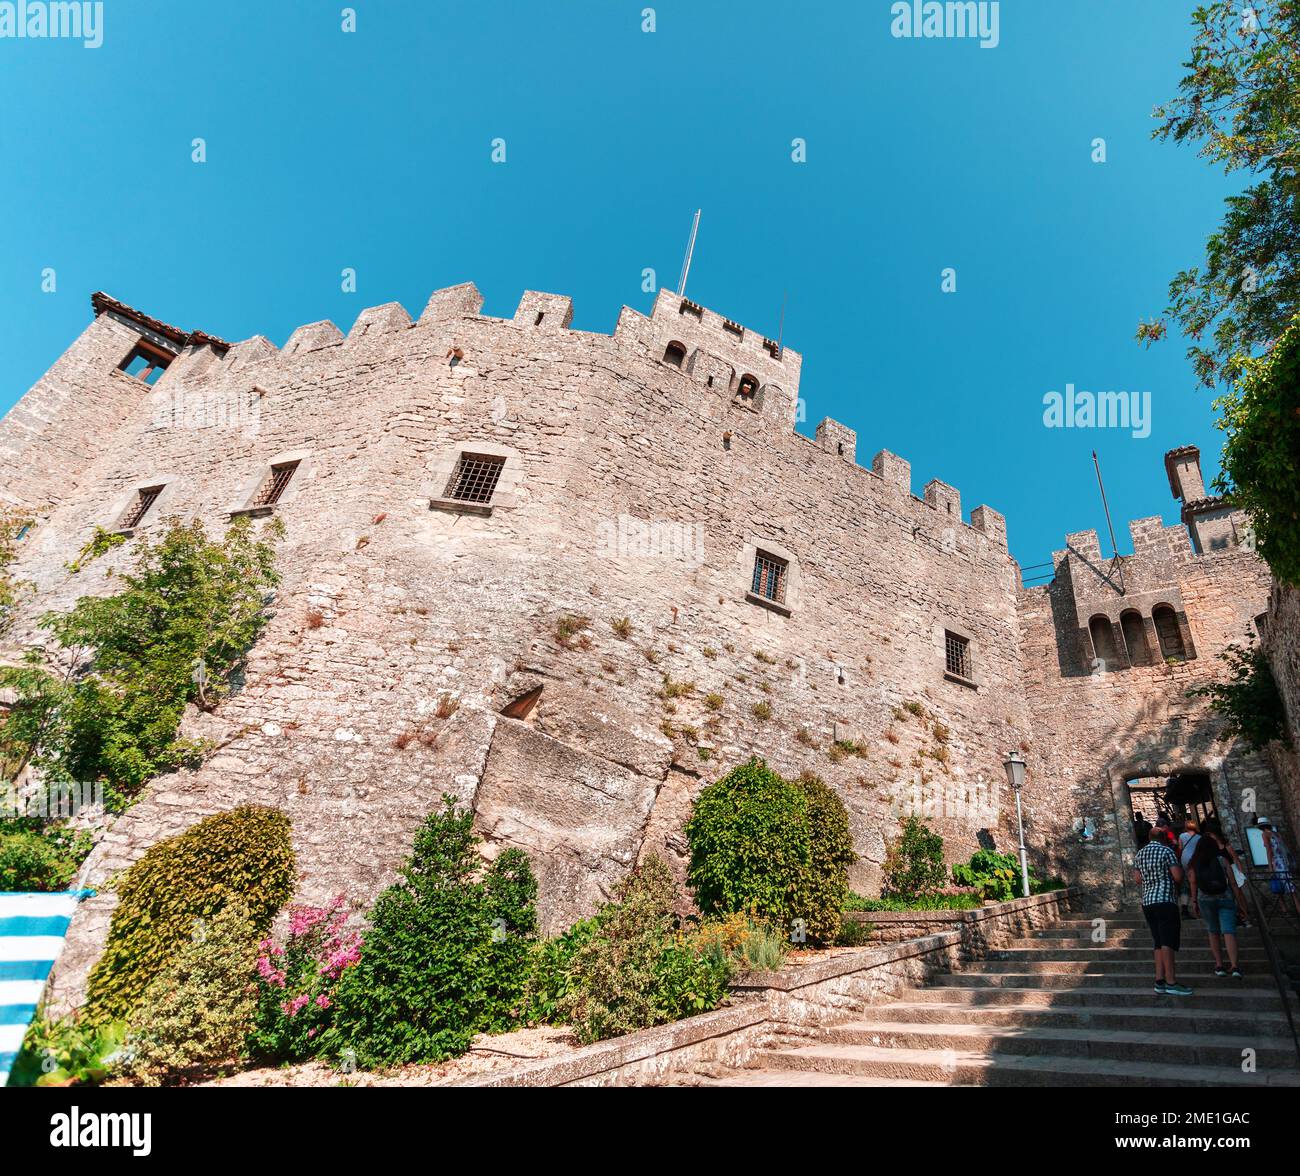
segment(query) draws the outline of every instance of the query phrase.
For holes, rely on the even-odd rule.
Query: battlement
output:
[[[573,302],[568,296],[526,289],[509,319],[483,315],[484,297],[475,285],[467,282],[435,291],[416,320],[398,302],[363,308],[346,334],[330,320],[311,321],[294,329],[280,348],[262,334],[231,344],[202,332],[188,332],[159,321],[102,293],[92,299],[96,314],[109,314],[129,328],[159,337],[178,359],[168,370],[169,382],[203,382],[269,364],[292,363],[317,353],[358,346],[372,348],[379,337],[398,335],[413,328],[445,328],[478,323],[553,336],[568,334],[613,344],[643,360],[670,367],[736,406],[753,410],[757,421],[792,432],[800,417],[798,393],[802,356],[792,348],[668,290],[659,290],[649,316],[624,306],[612,335],[572,330]],[[919,497],[912,492],[910,462],[885,449],[877,453],[868,468],[857,466],[857,431],[826,417],[816,428],[813,444],[871,481],[929,530],[936,515],[941,530],[961,524],[980,532],[1004,550],[1007,543],[1005,516],[984,504],[973,509],[969,523],[963,520],[960,491],[937,478],[929,481]]]

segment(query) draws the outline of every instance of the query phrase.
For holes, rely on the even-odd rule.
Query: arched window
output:
[[[1172,607],[1162,604],[1155,607],[1152,612],[1152,617],[1159,643],[1161,658],[1184,660],[1186,653],[1177,616]]]
[[[1150,664],[1151,659],[1142,616],[1136,610],[1128,610],[1121,614],[1120,622],[1123,637],[1130,663],[1135,666],[1142,666]]]
[[[669,343],[665,351],[663,359],[665,363],[680,369],[684,366],[686,355],[686,350],[683,344],[675,341]]]
[[[1101,661],[1107,669],[1115,668],[1119,661],[1112,624],[1107,617],[1099,615],[1094,617],[1088,622],[1095,658]]]
[[[747,374],[741,378],[736,397],[747,404],[752,402],[758,390],[758,380],[753,375]]]

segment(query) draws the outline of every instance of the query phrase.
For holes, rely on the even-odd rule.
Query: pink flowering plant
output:
[[[290,906],[288,936],[283,946],[268,937],[260,942],[256,966],[258,998],[255,1026],[248,1040],[253,1055],[273,1061],[298,1061],[317,1056],[323,1045],[322,1038],[332,1021],[335,991],[342,975],[360,959],[361,939],[359,932],[347,930],[343,895],[339,895],[325,907],[298,905]]]

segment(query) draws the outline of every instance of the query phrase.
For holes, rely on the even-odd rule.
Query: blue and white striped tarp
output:
[[[29,1024],[35,1013],[49,974],[63,947],[65,935],[78,901],[93,892],[79,890],[52,893],[0,892],[0,1087],[5,1085]]]

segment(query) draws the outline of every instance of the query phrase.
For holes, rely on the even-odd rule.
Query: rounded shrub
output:
[[[786,929],[793,918],[800,916],[796,906],[812,859],[807,793],[772,770],[764,761],[755,757],[702,790],[684,829],[691,849],[687,878],[702,913],[708,916],[746,911]]]
[[[943,839],[915,816],[906,817],[898,836],[888,847],[883,868],[885,897],[909,899],[941,890],[947,882],[947,870],[943,855]]]
[[[129,1019],[149,985],[194,935],[196,921],[210,921],[233,899],[240,901],[255,932],[262,935],[295,889],[296,867],[289,820],[281,811],[261,806],[245,806],[205,818],[181,834],[156,844],[124,874],[117,888],[119,897],[104,952],[90,974],[85,1016],[93,1022]]]
[[[810,859],[796,892],[795,917],[803,920],[806,934],[814,942],[825,945],[833,944],[840,934],[843,907],[848,894],[848,868],[858,860],[853,845],[847,811],[838,794],[813,773],[804,773],[795,783],[806,799],[810,840]]]

